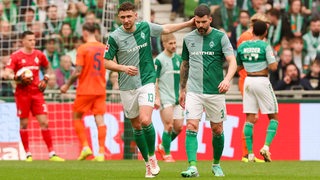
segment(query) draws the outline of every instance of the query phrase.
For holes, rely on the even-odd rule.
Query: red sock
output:
[[[45,142],[47,146],[49,152],[53,151],[53,145],[51,136],[50,131],[49,129],[41,129],[41,131],[43,139]]]
[[[77,135],[79,139],[82,146],[82,147],[89,146],[88,143],[87,137],[86,136],[85,127],[82,121],[80,120],[73,120],[73,124]]]
[[[29,143],[28,138],[29,140],[28,134],[28,130],[26,129],[20,129],[20,135],[22,143],[24,147],[26,153],[29,152]]]
[[[100,154],[104,154],[105,150],[105,146],[106,132],[106,125],[102,125],[104,126],[98,126],[98,136],[99,148],[99,152]]]

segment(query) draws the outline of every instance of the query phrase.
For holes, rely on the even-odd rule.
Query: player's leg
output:
[[[146,142],[148,146],[148,150],[149,160],[151,167],[151,171],[153,175],[157,175],[160,171],[155,154],[155,136],[156,136],[154,127],[152,121],[152,114],[154,106],[155,100],[155,86],[152,82],[148,84],[143,86],[138,89],[139,95],[138,94],[139,114],[139,119],[141,123],[142,128],[145,135]]]
[[[162,134],[162,140],[161,144],[158,145],[158,150],[164,160],[164,158],[166,155],[170,155],[170,151],[171,137],[173,126],[173,105],[164,105],[164,107],[160,112],[161,119],[164,127],[164,130]]]
[[[255,115],[257,114],[247,113],[246,114],[246,120],[243,131],[245,138],[246,145],[248,152],[248,161],[254,162],[253,144],[253,130],[255,122]]]
[[[78,158],[76,159],[81,160],[85,160],[88,156],[92,155],[92,150],[90,149],[86,133],[86,129],[83,121],[82,120],[83,114],[89,110],[92,104],[92,98],[89,97],[91,96],[87,96],[81,95],[83,96],[77,96],[74,102],[73,107],[73,116],[72,114],[73,121],[73,125],[76,133],[81,145],[81,152]]]
[[[188,92],[186,96],[186,102],[185,104],[187,124],[186,127],[186,139],[185,144],[187,156],[189,164],[189,166],[187,170],[181,172],[181,176],[184,177],[198,177],[199,175],[196,165],[197,165],[197,152],[198,146],[197,135],[199,124],[199,122],[202,116],[203,110],[202,100],[199,94],[191,93]]]
[[[131,124],[133,129],[133,133],[134,139],[138,148],[139,148],[141,154],[145,162],[146,166],[146,172],[145,177],[149,178],[154,177],[156,176],[152,174],[151,170],[151,166],[149,162],[148,152],[148,147],[145,136],[141,123],[139,116],[139,111],[138,96],[139,94],[137,90],[133,90],[135,91],[120,91],[120,95],[121,101],[123,105],[125,116],[126,118],[130,119]]]
[[[277,130],[278,126],[278,104],[276,98],[276,97],[272,88],[270,82],[268,78],[264,78],[259,82],[263,82],[265,88],[261,88],[259,92],[260,94],[259,104],[261,111],[262,114],[268,114],[268,117],[270,121],[268,126],[266,138],[265,143],[263,147],[260,151],[260,154],[265,158],[263,159],[267,162],[271,162],[271,154],[269,151],[269,147],[272,142]],[[260,95],[263,94],[263,96]]]
[[[179,135],[183,128],[184,116],[184,109],[179,105],[175,105],[174,109],[173,118],[174,119],[173,124],[173,129],[171,135],[171,141],[172,141]]]
[[[21,92],[17,91],[15,94],[15,98],[17,111],[17,115],[20,119],[20,135],[22,143],[26,153],[26,160],[27,162],[31,162],[32,160],[32,155],[29,148],[29,136],[27,127],[28,125],[28,119],[31,107],[31,97],[27,95],[21,94],[19,94],[24,92]]]
[[[214,153],[212,168],[212,171],[215,176],[224,176],[224,174],[220,165],[220,161],[224,147],[224,140],[223,125],[223,121],[225,121],[227,116],[225,99],[225,95],[204,95],[205,102],[206,120],[210,121],[210,123],[212,134],[212,145]]]
[[[95,116],[95,121],[97,126],[98,134],[99,153],[96,157],[95,155],[94,161],[96,161],[100,162],[104,161],[105,144],[106,136],[106,131],[107,129],[104,120],[104,116],[106,109],[106,105],[105,101],[106,97],[105,95],[101,95],[96,97],[95,100],[93,107],[91,110]]]

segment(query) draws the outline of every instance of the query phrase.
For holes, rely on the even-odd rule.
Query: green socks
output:
[[[244,133],[246,144],[248,151],[249,155],[251,153],[253,153],[253,149],[252,146],[253,142],[252,141],[253,131],[253,127],[254,125],[252,123],[248,122],[246,122],[244,128]]]
[[[166,154],[166,155],[170,154],[171,136],[172,138],[171,133],[164,131],[162,135],[162,145]]]
[[[265,145],[270,146],[271,143],[276,133],[278,126],[278,121],[274,119],[271,119],[268,127],[267,132],[266,138]]]
[[[150,125],[143,127],[142,127],[145,137],[145,138],[149,152],[149,156],[150,156],[154,155],[155,149],[155,130],[152,123]]]
[[[218,135],[213,135],[212,142],[214,153],[214,159],[213,164],[219,164],[221,156],[222,156],[222,154],[224,147],[224,134],[222,131],[222,134]]]
[[[192,130],[187,130],[186,133],[186,143],[185,143],[187,155],[190,166],[196,166],[196,160],[198,144],[197,137],[197,132],[191,131]]]
[[[143,132],[143,130],[137,130],[133,129],[133,133],[135,141],[146,163],[147,161],[148,163],[148,147],[146,143],[145,136]]]
[[[179,135],[173,130],[171,133],[171,142]]]

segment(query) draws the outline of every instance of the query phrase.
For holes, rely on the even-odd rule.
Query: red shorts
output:
[[[73,106],[73,112],[77,112],[84,113],[90,112],[95,115],[103,115],[106,111],[106,95],[77,95]]]
[[[33,116],[34,116],[42,114],[47,114],[47,108],[42,92],[38,91],[39,90],[35,91],[31,90],[33,91],[17,91],[15,94],[15,98],[17,109],[17,116],[21,118],[28,118],[31,110]]]

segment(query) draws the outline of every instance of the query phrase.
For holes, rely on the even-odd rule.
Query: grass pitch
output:
[[[47,179],[67,180],[72,179],[76,180],[83,179],[105,179],[109,180],[128,179],[144,179],[145,169],[144,162],[140,160],[123,160],[117,161],[113,160],[104,162],[76,161],[57,162],[41,161],[34,161],[29,163],[22,161],[0,161],[0,179],[3,180],[31,179],[33,180],[40,179],[49,180]],[[320,179],[320,161],[275,161],[271,163],[244,163],[237,161],[222,161],[221,165],[224,171],[225,175],[224,179],[253,179],[257,180],[264,179],[309,179]],[[174,163],[165,163],[159,160],[159,165],[161,169],[160,174],[154,179],[164,179],[168,180],[175,179],[183,179],[180,175],[181,171],[186,170],[187,166],[187,161],[178,161]],[[211,172],[211,161],[198,161],[198,170],[200,175],[201,176],[195,179],[211,179],[215,178]]]

